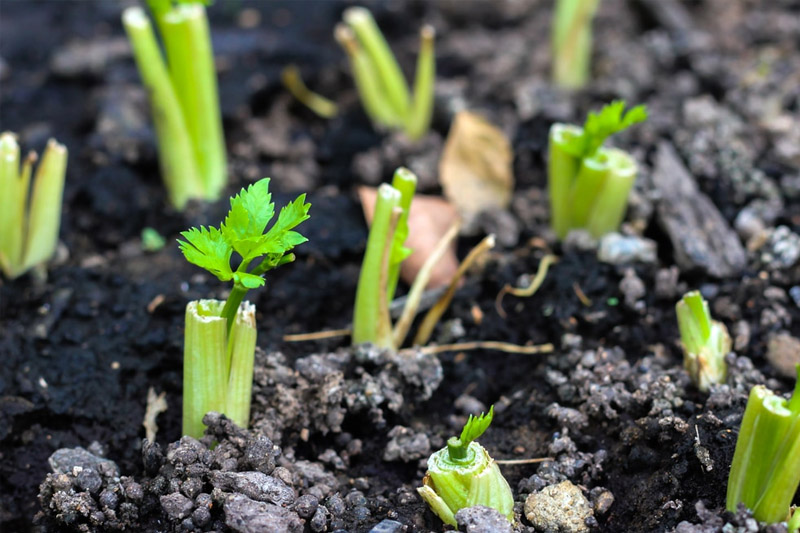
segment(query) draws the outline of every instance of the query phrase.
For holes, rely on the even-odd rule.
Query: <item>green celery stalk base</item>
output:
[[[740,429],[728,482],[726,504],[727,510],[734,511],[739,503],[743,503],[752,510],[755,518],[764,522],[773,523],[785,520],[789,515],[791,502],[800,484],[800,365],[797,384],[792,399],[787,401],[773,394],[763,386],[756,386],[751,391]]]
[[[200,300],[189,302],[186,309],[185,325],[183,387],[183,434],[198,438],[202,437],[205,427],[201,420],[208,411],[222,412],[241,427],[248,427],[256,339],[255,310],[252,304],[244,302],[240,307],[229,337],[227,330],[227,320],[221,316],[226,303],[218,300]]]
[[[217,200],[227,181],[226,154],[219,103],[216,72],[208,22],[204,6],[197,4],[178,4],[163,16],[162,33],[169,65],[169,74],[179,102],[192,146],[194,158],[202,184],[202,199]]]
[[[387,287],[380,282],[382,277],[388,278],[388,272],[384,274],[383,263],[384,250],[393,237],[390,230],[393,210],[399,206],[402,196],[398,190],[386,183],[378,188],[372,225],[370,229],[357,287],[353,323],[352,343],[357,344],[369,342],[383,348],[394,348],[389,310],[380,303],[386,298],[386,293],[381,294]]]
[[[566,124],[554,124],[551,128],[549,136],[548,181],[548,187],[551,212],[551,227],[559,239],[566,237],[571,225],[570,202],[570,192],[577,173],[580,161],[563,148],[568,138],[580,135],[582,130],[578,127]]]

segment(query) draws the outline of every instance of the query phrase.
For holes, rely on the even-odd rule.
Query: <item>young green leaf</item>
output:
[[[491,423],[493,418],[493,406],[491,406],[487,415],[482,413],[479,417],[470,416],[462,431],[460,438],[461,444],[465,447],[478,438],[484,433]]]
[[[280,212],[276,222],[266,235],[267,240],[278,242],[284,251],[289,251],[295,246],[307,241],[307,239],[298,233],[291,230],[301,223],[309,218],[308,212],[311,204],[305,203],[306,194],[302,194],[292,202],[283,207]]]
[[[236,283],[241,285],[248,289],[254,289],[264,285],[265,281],[261,276],[243,272],[236,272],[233,274],[233,278]]]
[[[187,241],[178,240],[180,249],[188,261],[207,270],[216,276],[222,281],[230,281],[233,277],[233,273],[229,263],[233,249],[221,231],[213,227],[206,228],[202,226],[198,228],[192,228],[180,233]]]
[[[234,250],[242,256],[245,262],[269,252],[259,251],[265,240],[263,233],[268,223],[274,217],[274,205],[271,201],[271,194],[268,189],[269,185],[269,178],[264,178],[244,189],[230,200],[231,208],[221,226],[221,231]],[[269,250],[277,254],[277,250]]]
[[[618,100],[604,106],[599,112],[590,112],[583,127],[582,135],[574,137],[567,143],[563,147],[565,151],[578,158],[590,157],[599,149],[607,138],[613,134],[622,131],[635,124],[647,119],[647,113],[646,106],[640,105],[634,107],[625,112],[625,100]]]

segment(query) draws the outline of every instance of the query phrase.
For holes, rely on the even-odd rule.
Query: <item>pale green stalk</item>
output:
[[[416,140],[424,136],[429,129],[433,113],[435,72],[435,63],[434,42],[435,32],[433,26],[425,25],[420,32],[420,48],[418,56],[414,85],[413,101],[410,107],[406,128],[406,133],[410,139]]]
[[[395,209],[399,207],[402,196],[398,190],[387,184],[382,184],[377,192],[374,214],[358,282],[354,312],[352,340],[354,344],[369,342],[384,348],[393,348],[391,324],[387,302],[388,262],[384,260],[393,238],[392,224]]]
[[[220,411],[225,405],[226,398],[227,372],[226,373],[228,347],[226,327],[226,320],[220,316],[224,303],[217,300],[200,300],[187,303],[185,320],[183,378],[183,434],[198,438],[202,437],[204,431],[203,416],[210,411]]]
[[[394,173],[392,185],[401,195],[399,206],[402,210],[394,232],[392,249],[393,253],[390,257],[387,287],[387,298],[390,303],[393,299],[399,279],[402,261],[412,252],[403,247],[409,233],[408,220],[412,201],[414,196],[417,184],[417,176],[405,167],[399,167]]]
[[[199,300],[188,303],[186,310],[184,357],[183,433],[197,438],[203,436],[204,428],[202,418],[208,411],[216,411],[224,414],[241,427],[248,427],[249,421],[256,339],[255,308],[250,302],[243,302],[239,308],[230,332],[226,331],[228,320],[222,315],[225,302],[217,300]]]
[[[5,132],[0,137],[0,233],[0,266],[7,277],[12,279],[38,265],[45,263],[54,255],[58,240],[67,160],[67,148],[50,138],[31,185],[32,168],[37,155],[31,151],[20,168],[20,150],[13,133]]]
[[[226,157],[219,103],[217,81],[211,40],[205,8],[200,4],[179,4],[163,15],[162,36],[168,61],[170,78],[181,108],[185,124],[192,144],[194,157],[202,183],[203,199],[217,200],[227,181],[226,170]]]
[[[617,230],[624,218],[628,202],[628,197],[636,178],[637,170],[635,160],[624,151],[614,148],[609,148],[605,150],[608,157],[608,174],[603,186],[595,200],[586,225],[589,232],[596,238]]]
[[[20,168],[20,148],[13,133],[5,132],[0,137],[0,195],[0,265],[7,277],[15,277],[17,266],[21,263],[24,234],[24,207],[27,201],[27,184],[22,183]]]
[[[171,204],[179,210],[183,209],[189,199],[200,196],[204,189],[203,180],[196,163],[191,138],[183,115],[182,108],[160,51],[150,21],[140,7],[130,7],[124,11],[122,20],[132,46],[137,66],[150,99],[158,144],[160,166]]]
[[[396,126],[402,123],[402,116],[398,115],[385,98],[385,92],[379,80],[377,70],[349,27],[340,23],[335,30],[335,38],[344,49],[348,56],[359,96],[365,111],[374,124],[389,127]]]
[[[562,148],[569,138],[580,136],[583,129],[573,125],[557,123],[551,127],[549,135],[548,182],[548,188],[551,211],[551,227],[559,239],[563,239],[569,231],[571,222],[570,205],[570,193],[580,164],[580,160]]]
[[[589,219],[595,201],[606,182],[609,171],[608,159],[605,149],[600,148],[594,155],[582,159],[576,178],[573,183],[570,195],[571,228],[585,228]]]
[[[393,107],[396,116],[407,117],[410,104],[409,90],[401,69],[369,10],[362,7],[352,7],[345,10],[343,16],[344,20],[352,30],[377,71],[387,102]]]
[[[241,306],[236,316],[234,325],[231,331],[228,345],[229,357],[229,368],[226,401],[224,413],[240,427],[246,428],[249,424],[253,377],[255,348],[257,334],[255,316],[255,305],[245,301]]]
[[[720,322],[712,320],[707,303],[702,297],[698,291],[690,291],[676,305],[676,311],[681,338],[684,350],[684,366],[693,381],[702,392],[708,392],[710,385],[724,383],[727,376],[727,364],[724,359],[731,349],[732,343],[726,327]]]
[[[67,163],[67,148],[50,138],[42,158],[37,168],[33,183],[29,210],[25,226],[25,249],[22,267],[23,271],[46,262],[54,255],[58,240]],[[30,164],[27,164],[23,175],[22,184],[27,190],[30,173]]]
[[[552,74],[555,83],[565,88],[574,89],[583,87],[589,79],[589,75],[592,46],[592,20],[600,0],[557,0],[554,15],[554,20],[552,36]]]
[[[735,511],[738,504],[743,503],[752,510],[756,520],[771,523],[786,520],[789,515],[791,502],[800,484],[800,365],[798,365],[798,378],[793,395],[788,401],[772,393],[763,386],[756,386],[751,391],[741,425],[728,481],[726,504],[728,510]]]
[[[788,533],[800,533],[800,507],[795,507],[792,515],[787,524],[788,528]]]

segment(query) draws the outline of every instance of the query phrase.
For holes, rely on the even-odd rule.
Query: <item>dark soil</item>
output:
[[[414,492],[424,473],[424,459],[460,427],[467,415],[495,404],[496,420],[482,442],[496,459],[554,458],[544,463],[502,466],[521,509],[528,494],[567,479],[580,486],[595,507],[590,522],[601,532],[706,531],[750,531],[746,515],[723,512],[727,474],[748,390],[757,382],[786,393],[794,383],[769,362],[779,352],[769,340],[800,335],[800,4],[791,0],[603,0],[596,21],[593,83],[583,92],[568,94],[548,85],[550,2],[392,2],[371,6],[405,69],[413,73],[417,28],[425,21],[437,27],[437,104],[433,132],[417,147],[374,131],[358,105],[345,59],[331,36],[344,5],[337,2],[241,2],[210,7],[231,173],[228,193],[263,176],[272,176],[278,205],[306,190],[313,206],[296,263],[273,272],[266,288],[248,295],[257,306],[259,337],[251,433],[218,419],[206,443],[180,438],[183,309],[190,299],[225,296],[223,284],[184,261],[173,242],[181,229],[220,221],[226,200],[177,213],[165,203],[146,100],[119,22],[120,6],[113,2],[1,2],[0,11],[0,129],[17,131],[23,148],[40,150],[51,135],[70,148],[61,236],[64,246],[44,281],[29,276],[0,283],[0,528],[4,531],[131,530],[135,531],[238,530],[236,518],[268,516],[287,531],[367,531],[388,518],[415,532],[443,529]],[[285,343],[283,334],[347,327],[367,231],[354,187],[387,179],[398,163],[420,174],[421,192],[437,194],[436,161],[454,111],[465,106],[480,111],[509,134],[514,147],[516,188],[509,218],[484,217],[481,230],[497,232],[501,245],[458,293],[436,340],[501,340],[518,344],[554,342],[557,351],[547,356],[507,355],[480,351],[430,356],[349,350],[341,339],[312,343]],[[556,242],[549,231],[544,160],[548,128],[553,121],[576,121],[614,97],[650,106],[651,120],[614,140],[640,160],[641,171],[624,230],[640,245],[651,239],[658,253],[642,262],[602,263],[594,250]],[[687,170],[720,214],[722,229],[746,247],[746,261],[720,275],[713,249],[704,258],[685,254],[676,228],[663,208],[670,192],[654,187],[667,157]],[[673,303],[688,288],[699,288],[736,339],[727,383],[703,395],[683,372]],[[343,114],[324,122],[291,99],[280,86],[279,73],[288,62],[300,65],[308,86],[339,101]],[[547,250],[560,254],[538,293],[530,299],[504,297],[505,318],[494,307],[498,290],[534,272]],[[143,443],[146,400],[148,388],[165,393],[169,407],[158,419],[158,444]],[[150,225],[171,243],[157,253],[143,253],[138,236]],[[51,462],[66,470],[53,475],[48,459],[56,450],[78,446],[90,451]],[[245,472],[267,476],[272,492],[254,494]],[[460,243],[461,256],[477,239],[466,236]],[[93,46],[94,63],[75,45]],[[70,468],[86,460],[83,476]],[[534,531],[523,516],[518,528]]]

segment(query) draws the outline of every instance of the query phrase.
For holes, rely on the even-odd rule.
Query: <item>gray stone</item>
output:
[[[460,530],[469,533],[512,533],[513,529],[507,518],[494,508],[483,506],[473,506],[475,507],[464,508],[454,514]]]
[[[304,523],[297,514],[282,507],[272,504],[253,500],[241,494],[232,494],[226,498],[223,508],[225,516],[225,524],[233,530],[240,533],[302,533]]]
[[[235,472],[213,471],[211,478],[211,482],[214,487],[225,491],[242,493],[253,500],[281,505],[289,505],[295,501],[295,493],[293,489],[277,478],[267,475],[261,472]]]
[[[385,519],[370,529],[369,533],[398,533],[403,531],[403,524],[397,521],[393,520]]]
[[[127,39],[122,37],[102,38],[84,42],[74,41],[64,46],[58,47],[50,62],[50,67],[53,73],[59,76],[70,78],[86,76],[100,76],[105,72],[109,63],[119,59],[129,57],[131,53],[130,45]]]
[[[785,226],[780,226],[770,231],[765,244],[760,250],[760,259],[766,268],[770,270],[786,269],[795,265],[800,258],[800,235],[795,233]]]
[[[665,141],[659,144],[652,176],[653,183],[660,196],[656,211],[658,221],[671,240],[677,264],[684,270],[698,269],[710,275],[722,278],[736,275],[745,267],[746,257],[745,252],[739,239],[711,200],[701,192],[672,145]]]
[[[526,500],[524,508],[525,516],[537,530],[547,533],[587,533],[590,529],[586,521],[593,517],[593,508],[580,489],[569,481],[563,482],[545,487],[539,492],[530,494]]]
[[[766,357],[770,364],[782,375],[788,378],[792,378],[796,377],[796,365],[800,364],[800,340],[785,332],[780,332],[770,337],[768,343]]]
[[[431,451],[430,442],[425,432],[416,432],[412,429],[401,426],[396,426],[387,434],[390,439],[387,445],[382,458],[386,461],[393,461],[400,460],[404,462],[409,462],[418,460],[429,456]]]
[[[194,508],[193,501],[180,493],[176,492],[160,497],[161,507],[171,520],[175,521],[183,519],[191,515]]]
[[[93,469],[102,475],[108,477],[115,477],[119,475],[119,470],[116,464],[112,461],[95,455],[80,446],[75,448],[63,448],[56,451],[51,455],[48,461],[53,472],[60,474],[79,474],[74,470]]]
[[[654,264],[657,259],[657,247],[655,242],[649,239],[635,236],[624,236],[618,233],[611,233],[602,237],[597,254],[598,260],[611,264],[620,265],[635,262]]]

